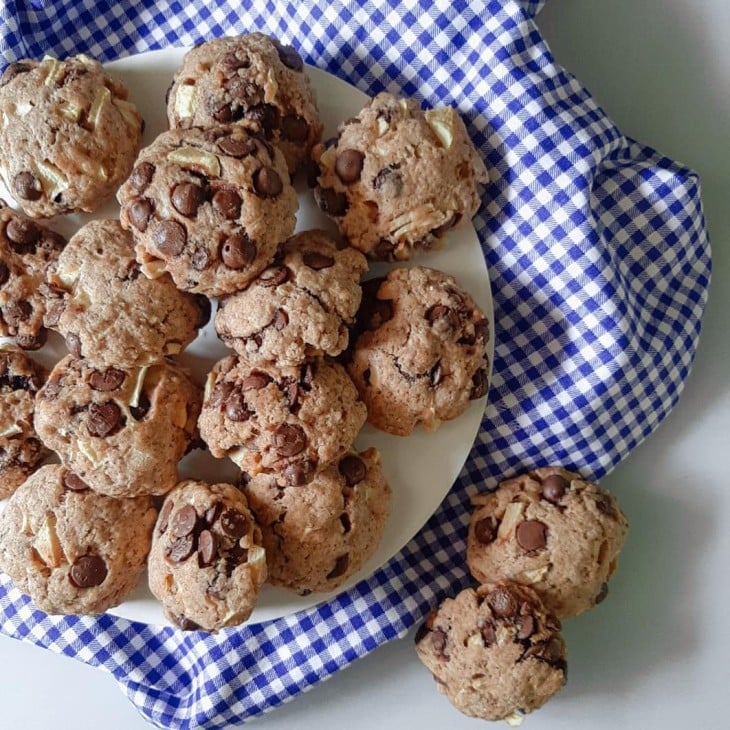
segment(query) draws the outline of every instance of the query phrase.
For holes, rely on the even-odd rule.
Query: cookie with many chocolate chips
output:
[[[489,366],[485,349],[490,336],[488,320],[476,305],[470,295],[460,288],[452,277],[433,268],[392,269],[384,279],[373,279],[363,284],[363,300],[357,320],[355,344],[349,355],[348,370],[368,410],[368,421],[377,428],[396,435],[409,435],[419,424],[432,431],[443,421],[454,419],[463,413],[471,401],[483,398],[487,392]]]
[[[544,607],[538,595],[530,588],[507,582],[495,582],[464,590],[454,598],[447,598],[431,612],[415,636],[417,656],[433,675],[439,689],[458,710],[469,716],[490,720],[508,720],[510,724],[519,724],[522,715],[540,707],[561,689],[566,680],[567,669],[565,643],[560,633],[560,621]]]
[[[215,319],[215,327],[222,340],[250,363],[273,362],[283,365],[299,365],[309,358],[324,355],[337,356],[348,346],[349,333],[361,300],[360,276],[368,269],[364,255],[350,247],[338,249],[333,239],[325,231],[312,230],[297,234],[280,247],[274,263],[266,269],[245,289],[221,300]]]
[[[206,298],[179,291],[167,275],[152,279],[143,276],[135,257],[132,236],[115,220],[95,220],[84,225],[70,240],[60,257],[47,271],[45,324],[64,335],[69,351],[101,366],[130,367],[146,365],[159,361],[166,356],[178,354],[196,337],[198,331],[210,318],[210,303]]]
[[[9,496],[38,466],[49,453],[44,447],[37,435],[34,426],[34,402],[36,392],[41,388],[46,374],[43,368],[25,355],[22,351],[11,348],[0,347],[0,500]]]
[[[4,201],[0,200],[0,336],[14,337],[19,347],[28,350],[37,350],[45,344],[47,337],[44,321],[46,302],[42,294],[46,269],[51,263],[56,261],[66,243],[66,239],[59,234],[7,207]]]
[[[361,453],[349,452],[317,475],[312,482],[304,486],[279,486],[274,476],[264,474],[242,478],[242,488],[256,521],[261,527],[269,574],[269,582],[303,594],[315,591],[331,591],[340,586],[361,568],[377,549],[389,514],[391,490],[384,476],[377,450],[371,448]]]
[[[208,484],[198,481],[189,480],[179,483],[165,499],[155,527],[148,565],[150,591],[161,602],[168,618],[183,629],[214,631],[246,621],[255,607],[259,591],[266,578],[266,557],[261,542],[261,535],[241,492],[231,484]]]
[[[119,500],[95,493],[74,473],[59,465],[46,465],[30,476],[11,497],[0,517],[0,568],[9,575],[16,587],[31,598],[36,607],[49,613],[100,613],[120,603],[135,587],[143,570],[150,545],[156,512],[149,497]]]
[[[475,215],[480,205],[478,184],[488,181],[486,167],[470,139],[463,121],[455,109],[444,107],[422,111],[416,102],[381,92],[357,115],[341,123],[336,137],[313,148],[315,196],[321,209],[334,219],[349,242],[372,259],[389,261],[410,259],[416,249],[429,249],[439,245],[448,230]]]
[[[245,286],[272,262],[277,246],[293,234],[298,203],[282,153],[262,136],[243,125],[169,130],[163,133],[149,146],[141,151],[131,176],[118,192],[122,227],[132,232],[136,243],[137,257],[146,275],[155,279],[167,271],[181,290],[216,296],[233,292]]]
[[[627,535],[628,523],[615,498],[596,484],[560,467],[543,467],[504,481],[495,492],[474,496],[467,545],[467,562],[472,575],[478,580],[512,580],[529,585],[540,595],[547,608],[561,618],[576,616],[591,608],[606,597],[609,579],[617,567],[619,554]]]
[[[301,485],[310,482],[316,474],[349,449],[365,420],[365,409],[350,378],[339,364],[318,360],[296,367],[272,365],[255,367],[235,357],[227,357],[215,364],[206,382],[204,402],[199,421],[200,434],[214,457],[228,456],[243,470],[252,476],[264,473],[274,475],[280,484]]]
[[[96,491],[118,498],[147,494],[158,495],[168,492],[178,481],[177,465],[196,434],[196,422],[200,411],[201,393],[185,369],[169,360],[138,368],[99,367],[70,355],[57,364],[37,396],[35,422],[37,432],[44,443],[58,454],[64,464]]]
[[[291,174],[309,157],[311,148],[321,137],[322,129],[314,90],[308,78],[301,58],[295,49],[261,33],[209,40],[188,51],[175,75],[168,97],[167,116],[171,128],[206,127],[245,120],[258,124],[266,139],[281,148]]]
[[[108,75],[97,61],[82,54],[62,60],[46,57],[41,61],[25,59],[9,65],[0,79],[0,117],[5,121],[0,128],[0,171],[7,188],[24,211],[32,217],[47,217],[70,212],[90,212],[98,208],[128,175],[141,143],[143,121],[134,104],[128,101],[128,90],[122,82]]]

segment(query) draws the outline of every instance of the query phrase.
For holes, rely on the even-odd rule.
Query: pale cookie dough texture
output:
[[[63,60],[46,57],[40,62],[27,59],[16,62],[7,67],[0,81],[0,171],[6,186],[27,215],[37,218],[72,212],[91,212],[101,205],[128,175],[141,144],[143,121],[134,104],[127,100],[128,91],[124,84],[105,73],[100,63],[83,54]]]
[[[365,421],[366,411],[349,376],[340,365],[319,360],[297,367],[286,367],[273,365],[252,367],[232,355],[216,363],[208,377],[202,411],[199,420],[200,434],[215,458],[227,456],[252,477],[262,473],[273,474],[280,484],[301,485],[310,482],[316,474],[348,450]]]
[[[151,280],[143,275],[135,258],[133,242],[130,234],[122,229],[117,220],[96,220],[86,224],[73,236],[57,261],[47,271],[46,325],[57,330],[65,337],[68,348],[72,353],[100,365],[132,367],[150,364],[179,353],[197,336],[198,328],[204,325],[210,317],[210,304],[206,298],[178,291],[168,276]]]
[[[15,212],[0,199],[0,336],[13,337],[20,348],[36,351],[46,343],[47,332],[44,326],[45,300],[43,294],[45,273],[49,264],[55,261],[66,244],[66,239],[59,234]]]
[[[254,609],[260,589],[266,578],[266,559],[259,530],[240,491],[231,484],[210,484],[188,480],[180,483],[165,499],[153,535],[153,541],[148,563],[149,584],[151,592],[162,604],[166,615],[173,623],[186,630],[202,629],[211,632],[246,621]]]
[[[37,435],[34,426],[34,409],[35,395],[42,385],[46,374],[43,369],[18,349],[0,347],[0,500],[10,496],[21,483],[32,473],[49,453],[44,447]]]
[[[315,196],[321,209],[335,220],[350,244],[375,260],[408,260],[416,249],[430,249],[440,245],[445,233],[454,226],[473,217],[480,205],[478,184],[488,181],[486,167],[470,139],[463,121],[455,109],[446,107],[422,111],[416,102],[381,92],[358,115],[341,123],[336,138],[315,146],[312,157],[319,168],[316,180]]]
[[[356,329],[360,333],[349,356],[348,370],[368,410],[368,421],[377,428],[395,435],[409,435],[419,424],[428,430],[436,429],[441,422],[456,418],[464,412],[471,401],[485,396],[488,388],[488,365],[486,347],[490,334],[488,320],[476,305],[470,295],[460,288],[451,276],[430,268],[393,268],[384,279],[373,279],[363,284],[363,299]]]
[[[132,369],[95,367],[86,360],[69,355],[57,364],[37,396],[35,422],[37,432],[44,443],[58,454],[62,462],[96,491],[118,498],[142,495],[161,495],[172,489],[178,480],[177,465],[196,433],[196,423],[201,404],[201,392],[186,370],[170,361]]]
[[[446,598],[428,617],[415,636],[417,654],[425,666],[432,672],[438,688],[458,710],[469,716],[489,720],[507,720],[510,725],[519,725],[523,715],[540,707],[561,689],[566,679],[567,666],[564,641],[560,633],[560,621],[546,610],[536,593],[529,588],[509,583],[497,583],[464,590],[454,598]]]
[[[36,607],[48,613],[100,613],[120,603],[136,585],[144,568],[150,545],[156,512],[149,497],[120,500],[101,495],[91,490],[72,472],[60,465],[49,465],[41,468],[25,481],[10,499],[0,517],[0,569],[7,573],[20,591],[30,596]]]
[[[117,193],[122,226],[133,233],[138,258],[146,275],[154,279],[167,271],[180,289],[213,297],[241,289],[271,262],[278,246],[294,233],[298,203],[282,153],[257,133],[239,125],[227,127],[178,129],[163,133],[149,146],[141,151],[130,177]]]
[[[261,33],[214,39],[203,43],[188,52],[175,75],[168,97],[167,114],[170,128],[207,127],[246,120],[257,123],[267,139],[281,149],[291,174],[307,159],[313,144],[320,140],[322,129],[314,90],[305,72],[303,61],[295,49]]]
[[[544,467],[502,482],[494,493],[474,496],[467,543],[467,562],[472,575],[479,581],[513,580],[531,586],[541,597],[546,607],[560,618],[573,617],[591,608],[606,597],[609,579],[617,567],[619,554],[627,535],[628,523],[615,498],[597,485],[582,479],[579,475],[558,467]]]
[[[331,591],[339,587],[360,569],[376,550],[380,542],[390,509],[391,489],[384,477],[377,449],[369,449],[359,454],[350,451],[319,474],[307,486],[278,486],[274,477],[267,475],[242,478],[242,487],[257,522],[261,526],[269,573],[269,582],[305,595],[313,591]]]
[[[222,340],[248,362],[275,362],[282,365],[299,365],[309,358],[324,355],[337,356],[348,346],[350,330],[361,301],[360,276],[368,269],[365,257],[353,248],[338,249],[333,239],[325,231],[313,230],[297,234],[282,245],[272,266],[266,269],[244,290],[220,300],[214,326]]]

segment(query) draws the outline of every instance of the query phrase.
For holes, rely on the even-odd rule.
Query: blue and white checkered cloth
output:
[[[420,534],[379,572],[327,604],[282,619],[207,636],[170,629],[159,630],[111,616],[48,618],[0,576],[0,630],[112,672],[143,716],[162,728],[221,728],[262,713],[297,695],[387,641],[403,636],[445,593],[454,593],[468,582],[464,556],[469,497],[508,475],[541,464],[558,463],[600,479],[658,426],[678,399],[695,354],[710,276],[710,254],[696,174],[623,135],[579,83],[554,61],[533,20],[542,3],[535,1],[395,0],[261,2],[257,11],[223,0],[105,2],[98,0],[0,0],[0,53],[4,63],[20,58],[85,52],[102,60],[172,45],[188,45],[216,36],[260,29],[296,46],[310,63],[346,79],[370,95],[384,89],[414,96],[428,105],[453,104],[463,113],[473,138],[492,170],[476,226],[490,270],[496,320],[494,373],[485,418],[472,453],[448,498]]]

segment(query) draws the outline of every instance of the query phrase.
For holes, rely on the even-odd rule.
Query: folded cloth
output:
[[[386,641],[403,636],[438,600],[466,585],[465,542],[470,496],[519,471],[554,462],[593,478],[601,478],[659,425],[678,399],[695,354],[710,276],[710,254],[696,174],[622,134],[581,85],[554,61],[533,20],[542,2],[429,0],[349,2],[267,2],[259,12],[225,0],[186,2],[70,0],[5,1],[0,4],[0,49],[4,62],[49,53],[58,56],[84,52],[103,60],[170,45],[190,45],[215,36],[261,30],[297,47],[308,62],[333,73],[371,94],[384,89],[414,96],[427,105],[451,104],[461,110],[473,139],[488,162],[491,175],[475,225],[489,266],[496,322],[493,382],[482,427],[464,469],[440,509],[406,548],[373,576],[328,603],[282,619],[208,635],[155,628],[113,617],[49,617],[36,610],[4,577],[0,577],[0,629],[8,635],[28,640],[111,672],[143,715],[161,728],[219,728],[258,715],[296,696]]]

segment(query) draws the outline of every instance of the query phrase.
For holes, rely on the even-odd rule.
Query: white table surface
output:
[[[594,611],[564,624],[569,651],[569,680],[565,690],[525,722],[531,730],[639,728],[669,730],[712,730],[730,727],[730,625],[730,482],[725,461],[730,450],[730,337],[727,326],[730,301],[730,4],[725,0],[550,0],[538,20],[558,60],[585,84],[626,133],[693,167],[701,173],[705,208],[714,249],[713,285],[699,353],[681,402],[659,431],[603,482],[618,495],[632,527],[608,600]],[[458,714],[436,690],[432,678],[415,657],[411,637],[385,646],[327,682],[251,725],[268,729],[377,728],[476,728],[484,724]],[[32,646],[0,636],[0,728],[31,730],[142,730],[149,727],[106,674]]]

